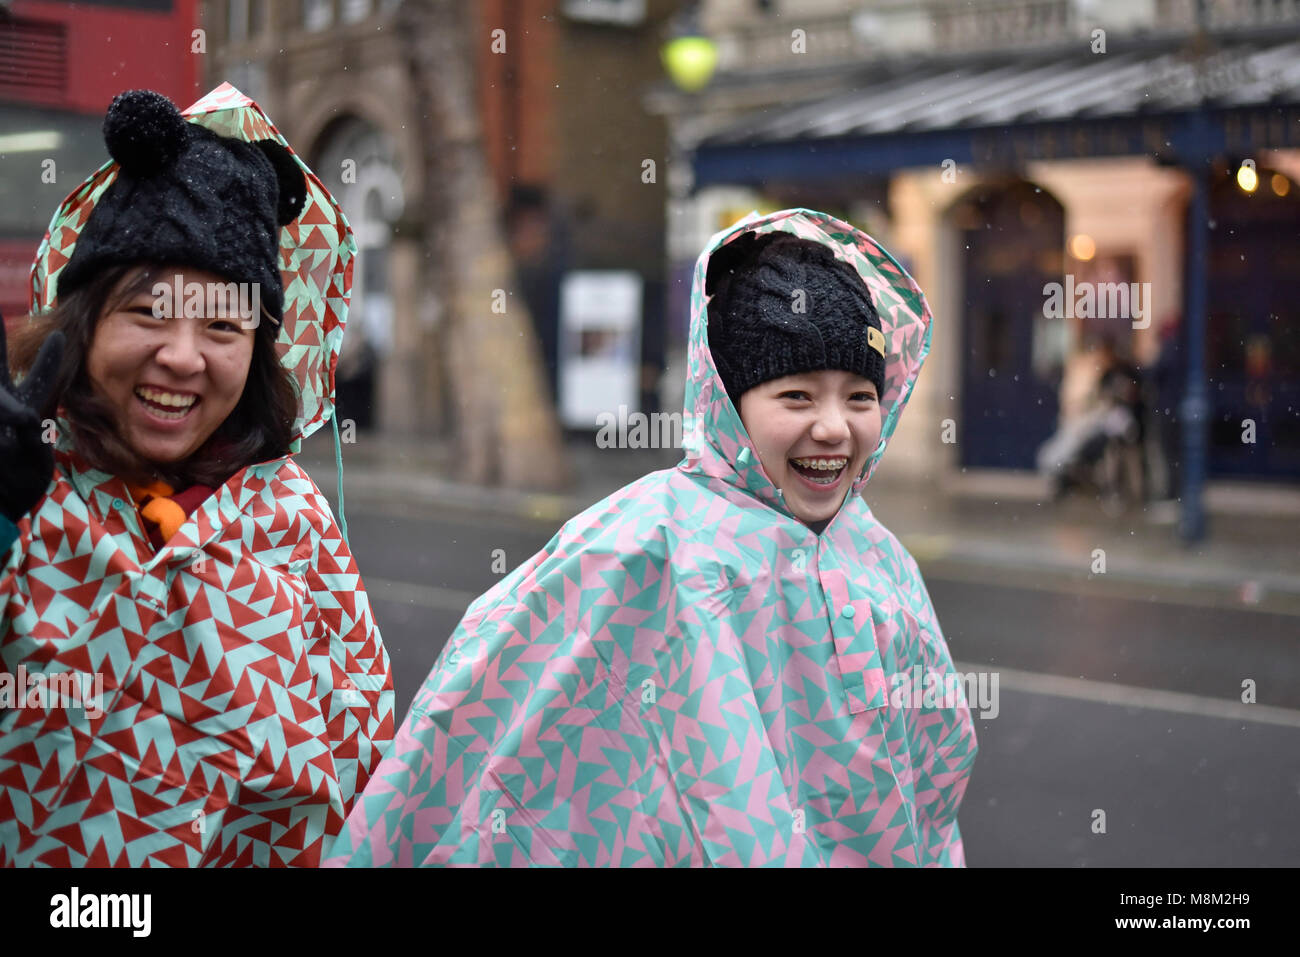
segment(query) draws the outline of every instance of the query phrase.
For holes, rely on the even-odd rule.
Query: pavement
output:
[[[964,470],[930,482],[890,473],[887,457],[863,494],[876,515],[908,547],[928,576],[934,570],[953,578],[968,574],[1023,584],[1081,582],[1132,595],[1178,593],[1189,602],[1300,614],[1300,486],[1212,482],[1206,486],[1207,537],[1190,545],[1178,539],[1176,502],[1151,503],[1116,515],[1107,514],[1096,500],[1077,496],[1053,504],[1046,483],[1032,474]],[[569,434],[566,444],[575,477],[570,489],[559,494],[489,487],[458,481],[454,449],[448,443],[359,432],[355,442],[342,445],[345,502],[380,502],[500,516],[558,526],[572,516],[649,471],[673,466],[681,459],[678,449],[599,449],[592,434]],[[333,502],[337,494],[332,434],[325,428],[305,442],[299,460]]]

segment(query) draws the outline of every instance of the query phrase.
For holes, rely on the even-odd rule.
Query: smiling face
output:
[[[879,442],[882,426],[880,405],[874,383],[860,376],[842,370],[823,370],[768,380],[740,396],[739,413],[768,478],[782,491],[785,502],[795,517],[806,524],[825,522],[836,514],[853,482]]]
[[[156,297],[150,285],[111,308],[97,322],[87,361],[87,373],[96,393],[113,406],[120,436],[138,456],[157,464],[181,463],[199,449],[232,412],[242,396],[252,360],[255,332],[235,314],[160,318],[154,314]],[[170,284],[179,275],[182,289],[192,288],[188,284],[226,283],[219,276],[199,270],[161,272],[156,278]],[[139,275],[138,270],[126,276],[117,289],[126,289]],[[110,294],[110,304],[121,297]],[[185,312],[179,308],[158,312]]]

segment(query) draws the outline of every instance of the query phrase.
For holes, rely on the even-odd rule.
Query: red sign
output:
[[[197,0],[173,0],[166,2],[77,3],[48,0],[15,0],[9,7],[12,20],[0,24],[0,98],[91,114],[103,114],[116,93],[136,87],[158,90],[183,108],[200,96],[201,70],[206,54],[206,37],[194,32],[199,29]]]

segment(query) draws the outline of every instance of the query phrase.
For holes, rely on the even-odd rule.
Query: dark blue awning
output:
[[[882,174],[901,167],[938,165],[948,158],[960,164],[1012,164],[1033,160],[1146,154],[1178,163],[1223,152],[1245,155],[1256,149],[1300,147],[1300,39],[1224,45],[1195,61],[1184,50],[1155,48],[1100,54],[1027,53],[1012,62],[975,58],[967,61],[870,68],[846,81],[846,90],[832,96],[753,115],[698,144],[694,159],[696,186],[810,178],[820,180]]]

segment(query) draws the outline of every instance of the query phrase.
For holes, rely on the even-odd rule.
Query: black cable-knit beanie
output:
[[[186,120],[172,102],[153,90],[131,90],[118,95],[109,107],[103,129],[107,150],[120,167],[116,180],[101,196],[79,236],[70,261],[57,278],[60,296],[86,283],[105,267],[145,263],[201,269],[236,282],[258,284],[260,301],[277,322],[282,318],[283,292],[279,268],[279,229],[299,216],[306,198],[306,182],[301,170],[287,149],[271,139],[250,143],[222,136]]]
[[[826,369],[842,370],[860,375],[875,384],[878,395],[882,395],[885,364],[881,322],[865,283],[852,265],[836,258],[831,248],[778,230],[764,234],[746,233],[716,251],[710,258],[706,281],[709,347],[731,402],[739,408],[739,397],[754,386],[784,376]]]

